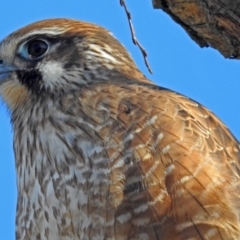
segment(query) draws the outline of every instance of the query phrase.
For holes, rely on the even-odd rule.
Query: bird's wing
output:
[[[240,159],[238,142],[227,128],[216,116],[203,106],[177,93],[148,84],[100,84],[90,90],[83,91],[81,98],[85,101],[82,108],[99,123],[104,118],[105,127],[99,128],[98,134],[101,138],[109,159],[109,166],[111,170],[111,185],[109,191],[111,205],[116,209],[115,230],[120,237],[123,232],[128,232],[129,239],[159,239],[163,240],[172,239],[237,239],[239,235],[239,223],[238,219],[239,211],[239,163]],[[100,110],[104,112],[99,115]]]

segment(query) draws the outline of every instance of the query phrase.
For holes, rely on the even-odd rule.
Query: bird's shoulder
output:
[[[94,84],[90,87],[83,90],[79,96],[80,101],[83,107],[95,110],[104,109],[110,113],[111,117],[121,120],[124,124],[142,120],[142,126],[155,121],[163,129],[167,127],[167,125],[175,125],[179,132],[183,127],[185,132],[186,131],[192,132],[192,135],[198,135],[204,138],[212,149],[213,151],[217,146],[236,151],[238,150],[238,141],[222,121],[212,112],[207,108],[199,103],[177,92],[150,83],[131,81],[133,82],[121,83],[106,83]],[[181,127],[176,125],[181,124]]]

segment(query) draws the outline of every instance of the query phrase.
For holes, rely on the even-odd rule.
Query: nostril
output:
[[[3,64],[3,60],[0,59],[0,64]]]

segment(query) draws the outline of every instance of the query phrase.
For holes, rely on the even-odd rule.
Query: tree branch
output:
[[[146,51],[139,42],[137,38],[136,37],[135,32],[131,19],[132,19],[129,10],[128,10],[124,0],[120,0],[120,5],[124,7],[128,20],[129,25],[131,33],[133,43],[138,46],[143,56],[145,64],[148,69],[149,72],[152,73],[152,71],[148,63],[147,58],[147,53]]]
[[[184,0],[186,1],[178,0],[152,0],[154,8],[160,8],[165,12],[176,22],[181,25],[193,40],[201,47],[211,47],[217,49],[224,57],[232,59],[240,59],[240,0]]]

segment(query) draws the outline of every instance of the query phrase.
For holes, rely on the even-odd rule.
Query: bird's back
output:
[[[124,226],[129,235],[129,239],[177,239],[181,240],[194,239],[239,239],[239,165],[240,155],[236,140],[225,126],[208,110],[199,104],[173,92],[156,87],[135,85],[115,86],[104,88],[106,92],[98,95],[105,97],[98,99],[97,106],[103,106],[111,112],[110,117],[114,119],[114,123],[110,127],[111,131],[107,134],[106,149],[108,153],[111,165],[113,180],[110,192],[114,195],[112,202],[116,206],[115,221],[116,232]],[[104,137],[104,132],[99,131],[99,135]]]

